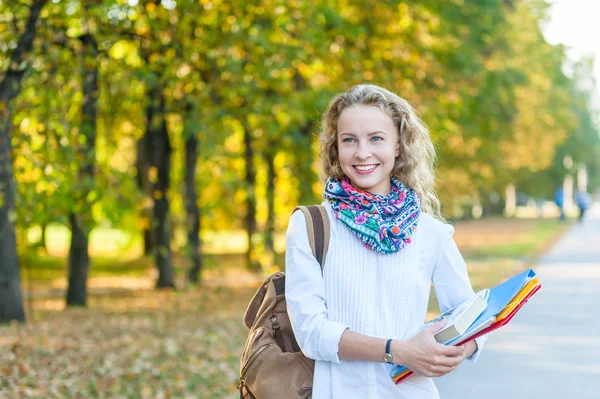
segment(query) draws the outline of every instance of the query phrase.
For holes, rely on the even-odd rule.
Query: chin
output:
[[[352,181],[355,186],[360,189],[366,191],[370,191],[375,187],[377,186],[378,179],[366,179],[359,177],[356,178],[352,180]]]

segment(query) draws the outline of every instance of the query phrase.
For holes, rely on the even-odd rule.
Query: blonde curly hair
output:
[[[438,219],[443,220],[440,210],[440,202],[433,188],[435,180],[435,164],[436,158],[434,146],[428,130],[415,111],[409,103],[397,95],[381,87],[371,84],[359,84],[334,97],[323,116],[319,139],[321,146],[320,156],[322,165],[322,170],[326,178],[347,179],[340,165],[337,144],[337,129],[338,121],[343,110],[349,107],[361,105],[378,107],[391,118],[396,127],[400,149],[400,154],[396,159],[391,175],[396,178],[417,193],[421,201],[423,211],[427,212]]]

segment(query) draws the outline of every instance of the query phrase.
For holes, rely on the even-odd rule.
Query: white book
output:
[[[476,294],[471,298],[465,301],[454,308],[447,311],[425,324],[424,328],[443,320],[447,320],[446,325],[434,335],[437,342],[444,344],[454,340],[466,331],[486,308],[489,295],[489,289],[484,289]]]
[[[471,337],[475,335],[486,328],[490,327],[495,321],[497,317],[493,316],[477,325],[478,326],[469,330],[463,335],[459,336],[447,343],[449,345],[455,345],[459,342],[462,342]]]

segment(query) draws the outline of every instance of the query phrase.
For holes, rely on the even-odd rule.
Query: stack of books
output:
[[[534,271],[529,269],[491,289],[486,289],[479,292],[472,298],[462,303],[456,307],[444,313],[427,323],[423,327],[439,322],[443,319],[447,320],[446,326],[434,335],[437,342],[449,345],[461,345],[506,325],[523,306],[531,296],[535,294],[541,287]],[[396,385],[411,375],[412,371],[403,366],[397,365],[392,368],[390,375]]]

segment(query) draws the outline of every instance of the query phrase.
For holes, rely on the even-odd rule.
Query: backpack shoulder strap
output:
[[[299,209],[304,214],[306,221],[308,237],[313,255],[320,264],[322,273],[324,268],[330,237],[330,230],[329,219],[325,207],[321,205],[312,205],[310,206],[299,206],[294,209],[294,212]]]

